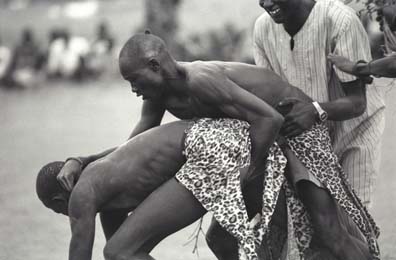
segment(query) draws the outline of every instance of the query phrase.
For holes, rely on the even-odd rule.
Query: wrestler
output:
[[[123,250],[136,251],[147,256],[140,259],[151,259],[147,255],[155,245],[159,243],[164,237],[191,223],[203,215],[206,211],[190,192],[180,191],[186,189],[173,179],[164,185],[171,188],[172,192],[158,198],[162,187],[158,191],[152,192],[167,180],[171,179],[187,160],[186,166],[190,167],[194,165],[191,160],[197,159],[197,155],[189,149],[202,148],[202,152],[210,154],[213,160],[206,163],[219,171],[242,170],[242,174],[246,173],[247,168],[242,169],[250,160],[250,144],[248,131],[249,125],[245,122],[233,119],[200,119],[196,121],[178,121],[153,128],[130,140],[105,157],[90,164],[79,177],[77,183],[71,193],[64,188],[55,180],[65,162],[53,162],[48,164],[41,169],[37,177],[36,189],[38,196],[45,206],[57,212],[69,216],[72,230],[69,259],[91,259],[95,228],[95,216],[97,212],[122,212],[127,213],[136,210],[118,229],[116,235],[105,232],[108,243],[105,250],[105,259],[121,259],[119,254]],[[136,234],[135,241],[141,241],[142,243],[128,245],[119,252],[112,251],[112,244],[119,245],[123,237],[131,233]],[[133,228],[127,224],[130,219],[144,217],[144,220],[152,224]],[[159,203],[148,212],[144,205],[137,207],[150,195],[148,201],[155,201]],[[215,149],[210,146],[222,139],[226,139],[222,146]],[[239,213],[243,214],[243,200],[236,201],[242,209]],[[226,191],[231,187],[226,184],[219,184]],[[239,184],[239,174],[229,176],[237,179]],[[199,133],[191,134],[195,129],[200,129]],[[240,192],[239,187],[233,187],[234,191]],[[199,144],[195,140],[206,140]],[[228,159],[224,164],[223,157]],[[229,166],[234,163],[233,167]]]
[[[143,96],[144,101],[141,120],[133,133],[142,131],[159,124],[166,109],[179,118],[212,117],[227,117],[243,119],[250,123],[249,131],[252,142],[252,162],[248,171],[247,178],[263,172],[264,166],[261,161],[276,137],[281,121],[278,114],[270,109],[286,98],[311,102],[311,99],[296,88],[283,81],[274,73],[257,66],[228,62],[194,62],[190,63],[176,62],[168,52],[162,40],[150,34],[139,34],[132,37],[124,46],[120,55],[120,68],[122,76],[131,83],[133,92]],[[298,158],[323,187],[304,189],[305,185],[295,185],[300,196],[306,196],[310,203],[306,208],[312,220],[314,230],[324,238],[330,234],[334,244],[330,245],[335,255],[345,259],[369,259],[368,250],[346,232],[345,227],[338,222],[336,204],[340,204],[356,223],[367,238],[372,255],[377,255],[376,241],[377,231],[365,209],[350,189],[337,162],[337,158],[331,154],[331,148],[327,130],[324,125],[319,124],[297,137],[287,141]],[[162,186],[161,191],[164,197],[170,192],[185,190],[169,186],[185,186],[195,195],[204,207],[212,211],[221,225],[237,239],[240,247],[250,260],[256,258],[254,248],[261,231],[265,232],[272,215],[284,176],[278,172],[266,173],[266,184],[271,183],[272,187],[265,190],[263,197],[266,204],[261,213],[259,224],[255,225],[256,231],[248,227],[246,214],[236,214],[238,207],[230,207],[229,212],[221,210],[230,200],[234,206],[237,199],[217,199],[213,203],[207,200],[216,185],[209,169],[191,170],[185,171],[186,167],[191,167],[187,160],[187,166],[182,168],[176,176],[180,183],[175,182],[168,186]],[[133,217],[122,225],[130,225],[131,233],[120,235],[119,243],[110,245],[111,251],[123,256],[136,257],[138,247],[133,247],[135,243],[139,244],[144,238],[136,240],[139,236],[133,231],[135,226],[151,225],[145,217]],[[305,219],[301,219],[295,215],[296,226],[303,226],[304,232],[298,232],[300,247],[303,251],[311,240],[311,228]],[[232,186],[240,185],[235,173],[226,171],[218,178],[231,179]],[[305,209],[300,203],[298,207],[301,212],[293,212],[301,216]],[[206,182],[207,190],[200,190],[202,179]],[[279,157],[279,149],[275,146],[271,153]],[[158,204],[154,198],[142,205]],[[91,156],[83,160],[83,166],[96,156]],[[311,181],[311,177],[302,177],[296,181],[306,180]],[[126,250],[123,246],[128,244],[134,250]],[[196,132],[205,131],[204,123]],[[217,145],[221,147],[222,142],[228,139],[219,139]],[[297,201],[291,194],[289,199]],[[204,159],[197,157],[194,162]],[[280,162],[272,157],[272,162]],[[356,109],[356,115],[362,112]],[[322,156],[329,159],[323,161]],[[154,235],[147,232],[148,237]]]

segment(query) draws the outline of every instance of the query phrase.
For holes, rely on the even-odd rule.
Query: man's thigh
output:
[[[164,238],[169,235],[192,223],[204,215],[207,212],[192,194],[192,193],[174,179],[171,179],[151,194],[126,220],[110,240],[106,246],[108,250],[114,251],[126,256],[131,256],[142,250],[146,251],[149,250]]]

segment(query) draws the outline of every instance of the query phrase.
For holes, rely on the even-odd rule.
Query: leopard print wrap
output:
[[[263,207],[259,221],[253,225],[249,222],[240,186],[240,168],[248,166],[250,159],[250,151],[249,124],[243,121],[232,119],[210,119],[204,118],[194,122],[186,132],[184,153],[186,157],[186,162],[176,175],[177,180],[191,191],[206,210],[211,211],[219,224],[238,239],[240,259],[258,260],[256,248],[261,244],[263,237],[266,233],[275,207],[280,190],[284,184],[287,203],[292,221],[294,233],[302,258],[312,239],[313,230],[305,208],[293,189],[285,180],[283,173],[286,165],[286,159],[276,143],[270,149],[264,174]],[[336,156],[332,150],[328,131],[326,126],[317,124],[311,129],[296,137],[288,140],[289,145],[298,158],[303,164],[330,192],[339,204],[358,226],[367,239],[374,260],[379,259],[379,250],[376,240],[379,234],[379,230],[370,215],[348,183]]]
[[[380,259],[380,254],[377,242],[379,234],[379,229],[371,216],[348,182],[339,161],[332,148],[328,128],[323,124],[316,124],[314,127],[298,136],[288,140],[289,145],[297,157],[308,170],[328,189],[332,196],[359,228],[366,239],[371,253],[375,260]],[[306,210],[304,206],[291,186],[285,182],[287,202],[293,225],[294,232],[301,255],[302,256],[304,251],[309,247],[313,232]]]
[[[258,260],[256,250],[257,246],[261,244],[262,234],[266,231],[273,212],[275,208],[277,198],[284,179],[283,171],[286,165],[286,159],[277,145],[272,146],[267,165],[268,172],[264,185],[263,201],[265,205],[259,222],[254,225],[250,224],[242,194],[240,182],[240,168],[248,166],[250,161],[250,151],[249,124],[243,121],[232,119],[210,119],[204,118],[194,122],[186,132],[184,153],[186,158],[186,162],[176,175],[177,180],[192,192],[205,209],[212,213],[220,225],[238,239],[240,259]]]

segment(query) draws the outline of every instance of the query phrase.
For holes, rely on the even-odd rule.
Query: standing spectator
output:
[[[381,138],[384,127],[384,102],[382,94],[376,87],[370,87],[366,90],[364,85],[355,77],[333,69],[331,65],[326,59],[328,54],[334,53],[347,57],[352,60],[371,60],[368,38],[355,12],[338,0],[305,1],[301,0],[276,2],[271,0],[260,0],[260,6],[267,11],[257,19],[254,30],[254,55],[257,64],[269,68],[313,98],[314,103],[306,103],[298,101],[293,102],[293,107],[287,118],[282,132],[288,136],[294,136],[309,128],[318,121],[325,121],[329,119],[333,147],[350,182],[366,206],[371,202],[372,190],[375,178],[378,172],[381,147]],[[322,245],[330,249],[333,238],[326,236],[320,239]],[[285,101],[283,105],[291,104]]]
[[[12,54],[11,63],[9,69],[8,76],[8,81],[11,87],[15,87],[28,88],[34,87],[37,83],[38,78],[37,73],[40,68],[41,62],[41,53],[38,45],[35,41],[33,33],[29,27],[23,30],[20,42],[14,50]]]
[[[325,123],[329,125],[333,148],[351,184],[364,204],[368,205],[371,201],[373,184],[378,171],[381,147],[381,139],[384,127],[384,102],[382,94],[379,89],[372,87],[366,88],[359,79],[353,76],[333,68],[327,58],[328,54],[333,53],[344,56],[351,60],[371,60],[370,47],[367,35],[361,23],[354,10],[348,7],[338,0],[260,0],[259,4],[265,11],[256,21],[254,28],[254,57],[257,65],[263,66],[277,73],[282,79],[299,88],[316,102],[304,102],[298,99],[281,101],[280,107],[291,108],[290,112],[285,116],[285,121],[281,133],[288,137],[297,136],[317,123]],[[314,242],[320,247],[331,251],[333,255],[340,255],[335,245],[346,239],[341,234],[320,232],[320,226]],[[324,185],[317,185],[314,178],[306,176],[304,181],[297,184],[307,190],[320,188]],[[325,212],[322,217],[329,227],[335,221]],[[311,199],[315,202],[315,198],[301,196],[303,201]],[[214,222],[212,231],[216,227]]]

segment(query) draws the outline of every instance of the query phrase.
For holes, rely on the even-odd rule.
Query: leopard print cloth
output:
[[[219,224],[238,239],[240,259],[258,260],[256,248],[261,244],[263,237],[267,231],[277,200],[282,184],[286,190],[287,203],[293,224],[293,228],[301,256],[303,256],[310,243],[313,232],[305,207],[298,198],[291,186],[286,182],[283,174],[287,160],[276,143],[270,149],[264,174],[263,207],[260,217],[256,223],[249,222],[240,186],[240,169],[249,165],[250,157],[250,151],[249,124],[243,121],[232,119],[198,119],[186,131],[184,154],[186,158],[186,162],[176,175],[177,180],[191,191],[206,210],[211,211]],[[330,192],[344,210],[355,222],[367,239],[374,260],[379,258],[379,252],[376,240],[379,234],[379,230],[365,208],[355,194],[346,179],[337,158],[332,150],[327,129],[324,125],[317,125],[310,130],[288,141],[291,148],[301,162]]]
[[[263,195],[263,201],[265,205],[260,219],[256,225],[250,225],[241,190],[240,179],[240,168],[248,166],[250,161],[250,151],[249,124],[243,121],[232,119],[199,119],[192,124],[186,132],[184,153],[186,158],[186,162],[176,175],[177,180],[192,192],[205,209],[212,213],[220,225],[238,239],[240,259],[257,260],[256,247],[261,244],[262,234],[267,228],[276,204],[277,198],[284,179],[283,174],[286,163],[286,159],[277,145],[272,146],[267,164],[268,174],[264,183],[265,191]]]
[[[288,140],[289,145],[297,157],[308,170],[328,189],[332,196],[344,210],[349,217],[354,221],[365,237],[374,260],[380,259],[380,254],[377,242],[379,234],[379,229],[365,207],[357,196],[349,183],[337,158],[332,149],[328,129],[324,124],[318,124],[309,130],[298,136]],[[301,256],[303,256],[305,251],[309,246],[313,232],[306,209],[289,183],[285,183],[287,202],[291,216],[294,232]]]

